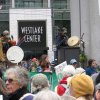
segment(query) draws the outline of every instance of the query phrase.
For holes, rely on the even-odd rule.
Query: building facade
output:
[[[44,21],[45,25],[45,31],[46,35],[45,43],[46,41],[45,47],[49,47],[48,54],[51,61],[54,60],[54,51],[55,41],[55,37],[58,32],[62,27],[66,27],[68,29],[68,33],[72,35],[70,36],[77,36],[83,40],[85,44],[85,52],[88,57],[89,58],[93,58],[97,60],[98,62],[100,61],[99,50],[100,49],[99,44],[100,40],[98,36],[99,36],[100,29],[99,26],[100,26],[99,9],[98,0],[94,1],[95,0],[1,0],[0,5],[0,33],[1,33],[6,29],[10,31],[11,35],[13,35],[17,42],[18,41],[19,35],[20,30],[19,23],[22,22],[26,21],[26,23],[32,21],[33,21],[34,24],[34,21]],[[27,26],[27,24],[25,24],[26,26],[24,27],[33,27],[31,26]],[[38,26],[37,23],[36,26]],[[41,26],[43,25],[41,24],[40,24]],[[81,45],[78,46],[81,47]]]

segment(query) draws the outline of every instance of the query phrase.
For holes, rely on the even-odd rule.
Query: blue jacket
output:
[[[96,68],[92,67],[87,67],[86,69],[85,67],[86,74],[90,76],[95,73],[97,73]]]

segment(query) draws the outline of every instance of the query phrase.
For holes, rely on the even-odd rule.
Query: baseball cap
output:
[[[71,65],[75,63],[77,63],[76,59],[71,59],[70,62]]]

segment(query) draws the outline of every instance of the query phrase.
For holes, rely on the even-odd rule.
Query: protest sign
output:
[[[62,78],[62,70],[67,66],[67,62],[65,60],[64,62],[56,66],[55,67],[55,71],[59,82]]]

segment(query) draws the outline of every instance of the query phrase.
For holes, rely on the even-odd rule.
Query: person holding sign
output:
[[[71,65],[67,65],[62,71],[62,78],[59,82],[56,88],[55,89],[58,95],[63,96],[65,94],[70,95],[69,88],[69,83],[71,79],[71,78],[75,73],[75,68]]]

